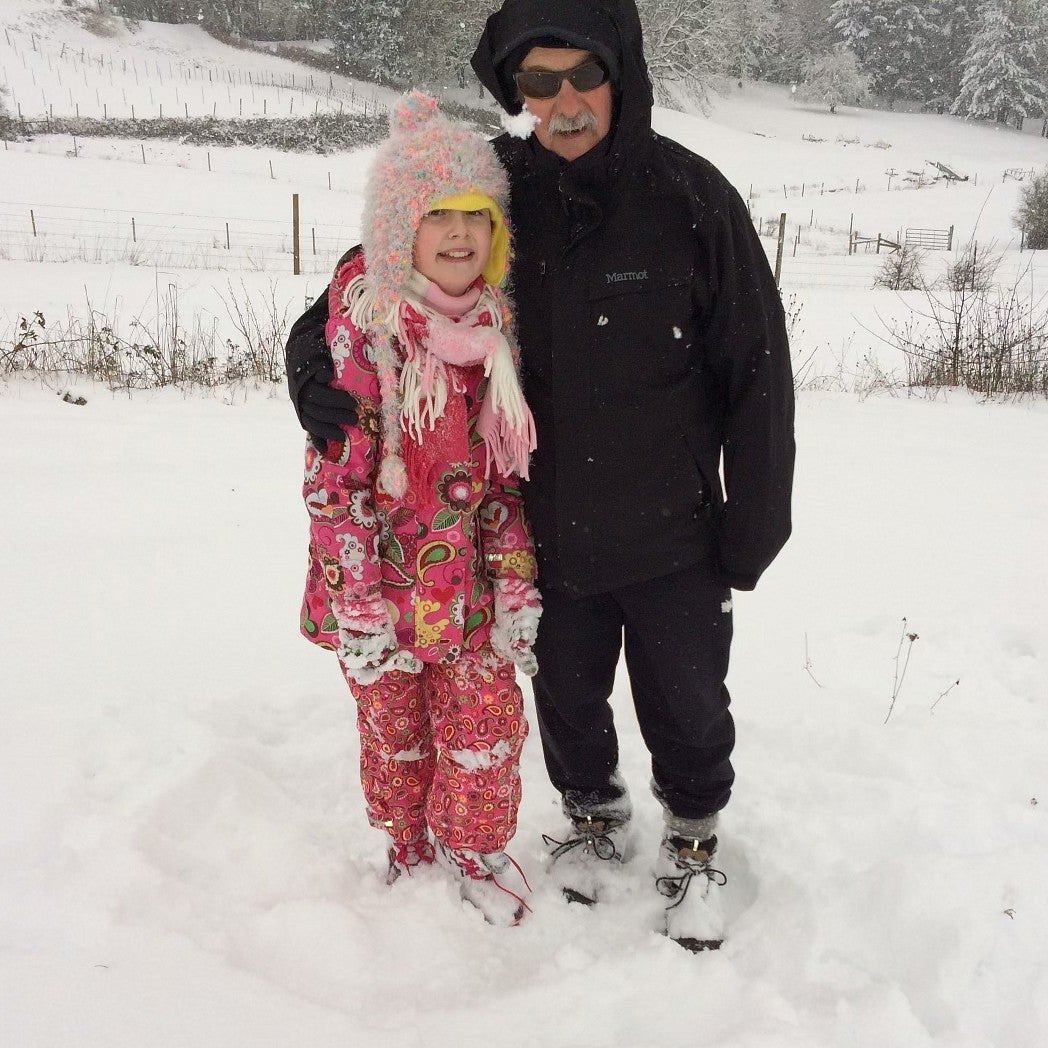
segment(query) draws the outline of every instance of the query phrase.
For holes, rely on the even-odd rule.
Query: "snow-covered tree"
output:
[[[114,12],[127,18],[172,23],[196,22],[200,11],[200,4],[194,0],[112,0],[111,6]]]
[[[941,111],[950,106],[959,94],[963,62],[972,40],[975,0],[936,0],[925,6],[925,18],[930,30],[923,64],[926,77],[926,89],[920,96],[926,101],[935,102]]]
[[[970,117],[991,119],[1001,122],[1020,121],[1025,116],[1043,113],[1048,103],[1048,73],[1040,62],[1044,40],[1044,5],[1037,0],[985,0],[977,9],[973,38],[963,63],[960,90],[951,112]]]
[[[798,82],[803,78],[805,64],[812,55],[828,52],[838,37],[832,27],[830,19],[832,0],[773,0],[777,16],[777,29],[772,38],[767,42],[764,75],[781,83]]]
[[[490,12],[483,0],[403,0],[401,22],[401,61],[411,72],[411,82],[432,85],[454,83],[463,88],[470,80],[469,62],[481,33],[484,21]]]
[[[927,56],[931,48],[935,30],[926,16],[931,4],[902,3],[897,0],[837,0],[833,8],[834,25],[841,38],[857,56],[861,70],[869,76],[872,89],[891,103],[898,97],[923,98],[928,96]]]
[[[877,0],[835,0],[832,6],[830,18],[833,26],[840,38],[856,56],[860,65],[865,65],[872,42],[874,27],[874,7]]]
[[[836,112],[837,105],[853,105],[862,104],[869,92],[868,78],[859,70],[857,57],[843,44],[838,44],[832,51],[812,56],[808,59],[798,94],[801,99],[819,102],[828,106],[831,113]]]
[[[712,76],[722,71],[722,56],[716,45],[725,30],[716,21],[709,5],[702,0],[638,0],[638,9],[643,29],[646,62],[657,94],[663,94],[665,85],[681,84],[701,99],[706,98]]]
[[[331,6],[329,31],[333,42],[333,51],[346,71],[378,82],[398,83],[405,71],[400,62],[401,40],[400,20],[402,4],[394,0],[334,0]]]
[[[740,81],[760,74],[769,46],[777,29],[777,13],[772,0],[708,0],[711,25],[721,30],[716,45],[726,74]]]
[[[926,98],[928,93],[927,58],[930,52],[934,29],[927,19],[925,5],[914,3],[893,4],[886,32],[883,69],[872,74],[872,88],[893,102],[896,98]]]

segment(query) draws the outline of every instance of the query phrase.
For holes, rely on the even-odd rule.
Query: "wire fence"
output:
[[[31,206],[25,202],[0,200],[0,255],[16,261],[49,262],[124,263],[172,268],[265,272],[291,272],[294,264],[294,231],[289,207],[288,218],[224,217],[220,215],[49,205]],[[329,273],[340,255],[358,239],[356,225],[332,228],[303,222],[299,230],[299,264],[303,273]]]
[[[296,245],[291,200],[285,218],[84,207],[0,199],[0,257],[23,262],[78,262],[104,264],[118,262],[167,268],[282,273],[293,272]],[[784,289],[812,287],[868,289],[874,287],[888,253],[853,253],[817,245],[798,252],[798,238],[790,238],[782,257],[780,283]],[[334,226],[303,219],[299,226],[299,272],[328,275],[343,252],[359,241],[359,228],[356,223]],[[1028,281],[1031,293],[1042,294],[1048,289],[1048,252],[1000,250],[989,244],[985,252],[1001,256],[994,282],[1008,287]],[[943,275],[948,265],[956,262],[967,245],[959,244],[951,251],[927,251],[922,266],[929,283]],[[770,264],[774,265],[778,239],[759,229]]]
[[[0,82],[6,83],[8,111],[21,122],[69,117],[119,118],[299,116],[352,113],[365,115],[383,113],[387,108],[377,93],[362,89],[358,83],[333,73],[274,68],[273,63],[284,64],[277,57],[245,51],[238,63],[137,54],[117,49],[95,53],[37,37],[34,33],[4,28],[4,40],[9,47],[5,66],[0,68]]]

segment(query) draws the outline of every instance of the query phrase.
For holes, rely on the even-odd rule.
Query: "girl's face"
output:
[[[487,209],[469,211],[439,209],[426,213],[420,221],[414,242],[413,263],[416,270],[439,286],[447,294],[457,296],[463,294],[481,274],[489,258],[492,231],[490,214]]]

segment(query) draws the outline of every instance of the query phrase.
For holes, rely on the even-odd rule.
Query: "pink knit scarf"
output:
[[[420,457],[431,465],[438,454],[462,454],[462,441],[448,431],[464,426],[464,416],[460,419],[457,391],[449,387],[455,379],[446,366],[464,367],[482,364],[489,383],[477,422],[477,432],[485,443],[489,476],[492,464],[503,475],[515,472],[528,479],[528,456],[535,447],[534,421],[522,393],[509,345],[500,328],[502,316],[490,286],[479,282],[461,296],[450,296],[420,274],[413,273],[408,286],[409,296],[399,302],[396,315],[396,331],[405,355],[399,384],[402,403],[402,424],[416,447],[432,446]],[[416,461],[407,469],[413,482],[423,480],[418,471],[427,469],[413,447],[407,454]],[[437,433],[438,422],[449,411],[457,417],[446,419]]]

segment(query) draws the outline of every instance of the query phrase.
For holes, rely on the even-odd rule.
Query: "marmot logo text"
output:
[[[639,281],[648,279],[647,269],[642,271],[631,271],[606,273],[606,281],[610,284],[627,281]]]

